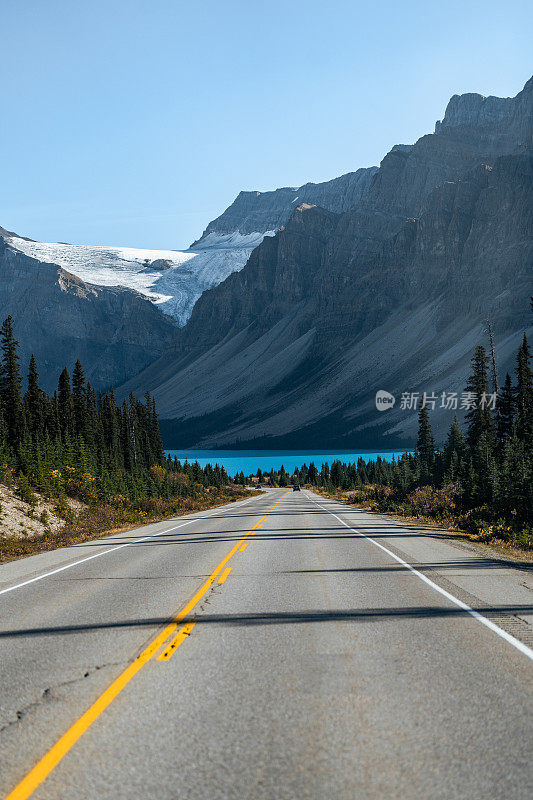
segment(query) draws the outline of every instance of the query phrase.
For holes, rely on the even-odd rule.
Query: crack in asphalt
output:
[[[121,666],[131,662],[134,659],[108,662],[91,667],[85,670],[81,676],[64,681],[59,682],[53,686],[47,687],[43,690],[40,697],[15,712],[15,718],[9,720],[0,726],[0,735],[12,727],[18,725],[26,719],[28,715],[37,710],[48,703],[61,700],[54,696],[54,692],[63,688],[83,681],[100,670],[110,666]]]

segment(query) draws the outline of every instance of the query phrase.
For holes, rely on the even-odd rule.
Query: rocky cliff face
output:
[[[178,326],[185,325],[197,300],[204,292],[225,280],[229,275],[242,269],[253,251],[265,237],[274,235],[279,226],[286,222],[299,202],[312,202],[334,211],[342,211],[356,207],[367,190],[377,167],[361,170],[321,184],[307,184],[299,189],[280,189],[269,192],[242,192],[222,216],[210,224],[201,238],[187,251],[161,251],[122,247],[111,247],[37,242],[0,228],[10,247],[44,263],[54,263],[85,281],[96,286],[121,287],[132,289],[156,303],[161,311],[174,319]]]
[[[410,147],[396,147],[387,155],[355,209],[338,214],[305,203],[297,208],[284,228],[254,251],[245,268],[202,296],[172,349],[126,388],[148,387],[157,394],[169,442],[174,445],[341,446],[412,443],[417,416],[398,407],[381,414],[374,406],[375,391],[385,389],[399,396],[402,392],[462,391],[473,346],[484,339],[484,326],[489,315],[496,335],[500,372],[509,369],[523,331],[530,322],[529,299],[533,256],[532,80],[516,98],[497,103],[491,99],[452,100],[442,125]],[[437,410],[433,419],[440,434],[449,423],[449,413]]]
[[[156,359],[174,340],[177,332],[171,321],[182,327],[186,324],[197,301],[204,293],[244,267],[255,248],[287,221],[298,204],[306,200],[335,211],[342,211],[356,207],[367,190],[377,167],[354,172],[321,184],[307,184],[299,189],[280,189],[269,192],[242,192],[222,216],[210,224],[192,251],[157,251],[118,247],[89,246],[37,242],[0,227],[0,314],[14,316],[24,364],[34,351],[40,367],[43,387],[53,390],[62,367],[80,358],[92,383],[99,388],[124,383]]]
[[[40,372],[42,387],[50,391],[56,387],[59,374],[66,365],[70,370],[78,357],[82,363],[94,387],[105,388],[128,380],[160,355],[172,343],[176,330],[171,320],[138,293],[121,287],[103,288],[86,283],[58,266],[28,257],[10,245],[10,233],[0,229],[0,321],[10,315],[14,318],[16,336],[20,343],[21,366],[25,373],[31,353],[35,354]]]
[[[525,149],[531,148],[531,93],[533,89],[533,76],[525,85],[523,90],[514,98],[485,97],[474,93],[455,95],[450,99],[443,120],[436,123],[435,133],[443,133],[446,128],[474,128],[478,130],[484,130],[487,134],[508,140],[514,146]]]
[[[210,223],[199,240],[191,245],[191,249],[202,247],[209,237],[231,234],[235,232],[242,234],[273,232],[286,223],[297,206],[302,203],[319,205],[329,211],[342,212],[356,207],[369,188],[377,167],[370,167],[353,172],[323,183],[310,183],[294,188],[282,188],[267,192],[251,191],[242,191],[222,215]]]

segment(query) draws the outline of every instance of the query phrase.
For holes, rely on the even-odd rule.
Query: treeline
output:
[[[282,486],[295,482],[320,487],[328,491],[358,491],[359,497],[370,501],[376,509],[432,517],[439,520],[454,519],[470,530],[488,538],[502,538],[533,546],[533,385],[529,345],[525,334],[517,354],[514,381],[507,373],[503,387],[495,394],[490,392],[489,359],[484,347],[478,345],[472,359],[472,370],[464,393],[470,400],[463,430],[455,414],[444,445],[437,449],[431,426],[429,405],[419,408],[417,445],[414,453],[405,453],[389,462],[379,457],[368,462],[361,458],[354,465],[337,461],[317,469],[313,462],[289,475],[283,468],[277,473],[258,473],[259,480]]]
[[[29,365],[25,393],[12,317],[7,317],[0,331],[1,352],[0,367],[0,479],[14,478],[24,499],[29,499],[34,490],[52,497],[75,496],[88,503],[105,503],[118,499],[135,500],[154,497],[165,499],[192,495],[198,486],[223,486],[229,482],[227,474],[219,467],[201,469],[198,464],[181,464],[164,456],[155,403],[148,392],[143,403],[133,396],[118,406],[112,389],[105,393],[97,392],[86,379],[82,365],[77,360],[71,376],[65,367],[59,378],[57,391],[51,397],[40,387],[37,365],[32,355]]]

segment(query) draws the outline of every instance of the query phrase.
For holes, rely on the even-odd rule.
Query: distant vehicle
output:
[[[296,485],[293,485],[293,492],[296,491],[300,491],[300,486],[298,484],[294,484]]]

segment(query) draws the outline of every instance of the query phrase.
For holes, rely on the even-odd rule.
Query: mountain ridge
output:
[[[411,444],[416,419],[397,408],[383,416],[372,408],[374,392],[383,387],[398,392],[432,387],[437,378],[456,391],[462,391],[472,349],[482,336],[487,314],[491,316],[502,368],[508,370],[517,339],[529,322],[528,283],[532,260],[531,135],[532,81],[507,104],[507,126],[498,116],[483,114],[480,124],[445,125],[408,147],[394,147],[385,157],[355,209],[336,215],[317,207],[294,213],[284,228],[254,251],[243,270],[202,295],[171,349],[129,386],[146,383],[157,397],[170,444],[184,446],[287,446],[359,444],[365,436],[383,436]],[[437,412],[434,424],[439,435],[444,429],[444,415]],[[424,326],[415,336],[409,327]]]
[[[179,328],[186,324],[199,297],[207,290],[219,284],[229,275],[242,269],[254,249],[267,236],[273,236],[279,226],[287,220],[293,209],[294,191],[286,188],[263,193],[241,192],[221,217],[209,224],[201,238],[186,251],[152,250],[124,247],[73,245],[65,243],[43,243],[0,228],[0,232],[13,248],[44,263],[54,263],[87,282],[97,286],[120,286],[140,293],[157,305],[160,311],[173,318]],[[375,168],[359,170],[322,183],[307,184],[301,189],[311,201],[319,200],[334,210],[342,210],[356,206],[367,189]],[[240,224],[231,224],[232,214],[236,207],[238,219],[243,219],[243,205],[250,210],[247,221]]]
[[[299,187],[283,187],[266,192],[254,191],[241,191],[231,205],[218,217],[209,224],[200,238],[191,245],[191,250],[200,245],[211,233],[224,234],[235,230],[242,234],[276,230],[282,225],[286,223],[295,207],[294,203],[299,201],[319,205],[331,211],[340,212],[357,206],[370,185],[372,179],[378,168],[371,167],[359,169],[322,183],[307,183]]]
[[[16,336],[20,343],[21,364],[25,374],[31,353],[35,354],[41,370],[41,383],[49,392],[55,388],[59,374],[66,365],[71,369],[78,358],[82,361],[88,378],[96,388],[105,388],[122,383],[159,356],[172,341],[176,330],[172,322],[138,292],[120,287],[101,287],[87,283],[57,265],[34,259],[10,246],[10,239],[0,232],[0,318],[13,317]]]

